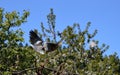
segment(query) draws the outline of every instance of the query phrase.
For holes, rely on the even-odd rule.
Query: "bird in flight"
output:
[[[55,43],[47,42],[43,42],[43,41],[35,32],[31,30],[30,33],[30,39],[31,45],[33,49],[41,54],[45,54],[45,52],[50,52],[55,50],[60,46],[61,46],[63,39],[63,37],[59,42]]]

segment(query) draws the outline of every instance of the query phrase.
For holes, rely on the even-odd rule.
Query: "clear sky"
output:
[[[53,8],[56,15],[56,25],[57,25],[56,29],[60,31],[66,28],[66,26],[71,25],[74,23],[78,23],[80,24],[82,29],[84,29],[86,25],[86,24],[89,20],[92,24],[91,25],[91,31],[95,31],[93,30],[96,29],[98,30],[98,34],[96,35],[95,40],[99,40],[101,45],[103,43],[104,43],[111,46],[110,47],[109,50],[105,53],[110,54],[115,53],[116,51],[120,58],[120,54],[120,33],[120,0],[0,0],[0,7],[4,8],[6,10],[4,11],[9,11],[9,12],[14,10],[18,11],[22,13],[23,10],[27,10],[30,11],[30,15],[28,18],[28,22],[22,25],[21,27],[22,29],[25,33],[24,35],[25,41],[26,42],[28,43],[29,39],[29,31],[32,29],[36,29],[40,30],[40,23],[43,22],[46,27],[47,25],[47,20],[46,16],[49,12],[51,7],[52,8]]]

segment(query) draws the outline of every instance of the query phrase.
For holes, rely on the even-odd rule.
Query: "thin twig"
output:
[[[56,72],[58,71],[50,68],[49,68],[41,66],[42,67],[37,67],[25,69],[26,70],[16,71],[12,72],[12,74],[20,74],[29,70],[33,70],[38,69],[40,68],[49,70],[50,71]]]

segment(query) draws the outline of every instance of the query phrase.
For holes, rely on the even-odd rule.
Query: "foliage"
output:
[[[100,41],[94,40],[95,35],[97,34],[97,30],[95,30],[92,34],[88,32],[91,24],[92,23],[88,22],[86,28],[82,31],[80,25],[76,23],[71,26],[67,26],[62,33],[61,33],[55,29],[56,25],[55,23],[56,15],[55,16],[52,8],[50,11],[50,12],[47,17],[48,21],[48,28],[44,27],[44,25],[45,24],[41,23],[41,27],[42,33],[39,33],[41,38],[45,38],[48,41],[53,42],[57,42],[58,39],[63,38],[64,38],[63,45],[63,46],[52,52],[42,55],[34,51],[31,47],[22,45],[23,40],[24,42],[23,33],[21,29],[16,30],[16,31],[11,28],[13,28],[19,26],[23,23],[26,22],[26,18],[29,16],[29,12],[25,11],[24,12],[22,16],[19,16],[19,13],[15,11],[11,12],[7,12],[5,14],[3,9],[0,9],[0,70],[1,74],[5,75],[10,74],[30,74],[35,75],[35,74],[39,75],[43,74],[41,75],[114,75],[112,74],[119,75],[120,73],[120,60],[115,52],[114,54],[107,56],[103,56],[104,52],[110,47],[104,44],[100,47],[99,42]],[[95,45],[93,47],[89,45],[93,41]],[[38,32],[37,30],[34,31]]]
[[[20,13],[15,11],[11,12],[4,12],[4,9],[0,8],[0,72],[1,74],[5,74],[9,73],[8,74],[14,71],[21,70],[25,69],[26,68],[32,67],[34,65],[30,63],[33,63],[34,61],[33,59],[35,58],[34,55],[29,55],[32,54],[33,51],[28,47],[27,46],[23,46],[22,43],[24,40],[23,36],[23,32],[20,28],[16,30],[15,30],[12,28],[18,27],[23,23],[24,23],[28,20],[26,19],[29,15],[29,12],[25,11],[24,12],[20,17]]]

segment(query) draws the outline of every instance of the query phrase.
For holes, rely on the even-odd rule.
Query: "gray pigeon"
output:
[[[31,45],[33,49],[41,54],[45,54],[45,52],[50,52],[56,50],[62,43],[63,39],[61,39],[58,43],[44,42],[43,41],[35,32],[31,30],[30,33],[30,41],[32,45]]]

